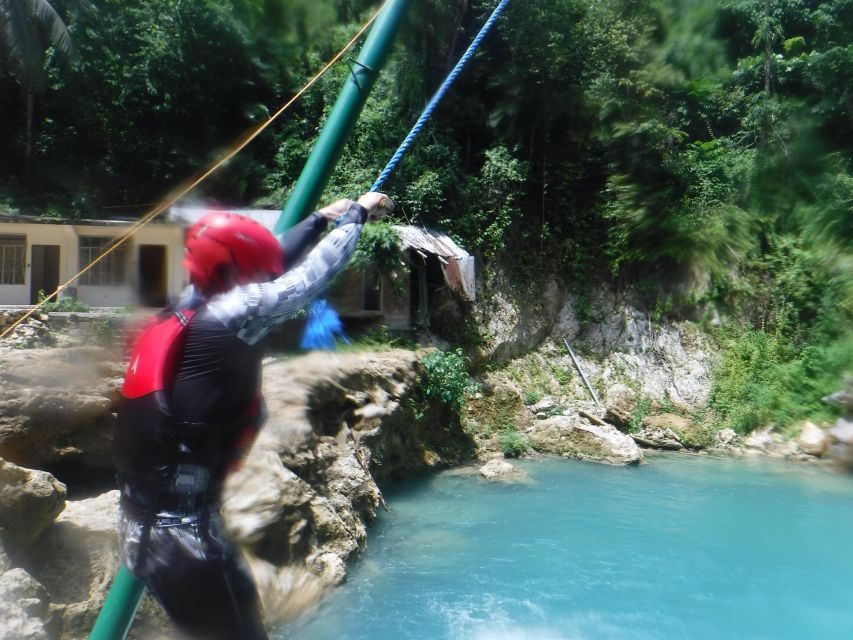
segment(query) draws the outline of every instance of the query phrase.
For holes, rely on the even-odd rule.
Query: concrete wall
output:
[[[32,244],[59,245],[59,279],[61,285],[78,273],[85,265],[79,264],[79,236],[96,236],[115,237],[127,231],[131,225],[118,223],[104,224],[60,224],[0,221],[0,234],[22,235],[26,237],[26,264],[24,285],[0,285],[0,305],[30,304],[32,257]],[[169,224],[151,224],[138,231],[127,243],[125,271],[126,282],[120,285],[104,286],[82,286],[75,282],[69,286],[76,287],[77,299],[92,306],[112,306],[119,307],[131,304],[137,305],[141,302],[137,293],[139,280],[137,260],[139,245],[163,245],[166,252],[166,284],[167,294],[170,298],[178,295],[186,282],[182,265],[183,251],[183,231],[180,226]]]
[[[403,294],[400,298],[395,293],[392,282],[386,276],[382,276],[380,311],[365,311],[365,284],[364,273],[359,270],[351,270],[344,274],[331,290],[328,297],[330,303],[342,318],[372,318],[381,319],[382,323],[392,329],[407,330],[411,328],[409,273],[402,270],[400,276],[403,280]]]

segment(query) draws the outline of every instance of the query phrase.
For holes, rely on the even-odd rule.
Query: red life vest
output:
[[[189,322],[195,312],[190,310],[181,312],[164,312],[157,315],[142,331],[134,345],[122,390],[112,448],[113,458],[123,484],[130,482],[146,495],[145,500],[153,504],[159,495],[170,483],[174,468],[179,459],[179,438],[175,431],[169,406],[169,396],[186,343]]]
[[[195,312],[193,309],[181,312],[173,311],[164,319],[156,319],[144,329],[137,340],[132,353],[121,392],[124,398],[131,399],[139,398],[149,394],[166,390],[174,381],[177,368],[186,340],[186,330]]]

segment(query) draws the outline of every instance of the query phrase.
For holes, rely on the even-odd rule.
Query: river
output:
[[[528,474],[528,481],[515,484],[489,483],[473,474],[474,468],[452,470],[400,483],[385,493],[390,512],[381,514],[370,530],[368,548],[351,567],[347,582],[314,610],[279,630],[274,638],[298,640],[358,639],[513,640],[739,638],[853,638],[853,478],[808,466],[771,461],[655,453],[640,467],[616,467],[545,458],[514,463]]]

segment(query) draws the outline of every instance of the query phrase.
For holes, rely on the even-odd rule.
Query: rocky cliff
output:
[[[264,595],[267,616],[273,621],[312,603],[327,587],[343,580],[347,558],[365,543],[367,526],[383,503],[380,483],[453,462],[470,453],[470,443],[451,414],[437,406],[416,419],[409,398],[419,378],[418,353],[400,350],[377,353],[317,354],[265,362],[264,387],[270,418],[241,470],[229,479],[223,507],[229,532],[245,551]],[[64,349],[1,350],[0,383],[0,557],[0,638],[86,638],[118,565],[116,527],[118,494],[112,487],[109,447],[122,365],[105,349],[78,346]],[[139,637],[162,637],[169,627],[156,604],[148,597],[138,616],[134,634]]]

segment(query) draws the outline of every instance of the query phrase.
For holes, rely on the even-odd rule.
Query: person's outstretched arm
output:
[[[354,201],[347,199],[341,199],[334,203],[311,213],[304,219],[283,233],[279,238],[283,250],[286,270],[290,269],[297,265],[302,258],[305,250],[312,246],[321,236],[326,229],[329,222],[334,222],[348,211]]]
[[[238,337],[250,344],[254,344],[267,334],[272,327],[288,318],[321,294],[334,276],[342,270],[354,251],[364,223],[380,214],[386,197],[377,193],[368,193],[361,197],[357,203],[352,203],[347,210],[336,222],[336,226],[306,257],[303,263],[274,281],[240,286],[212,298],[207,306],[211,314],[237,332]]]

